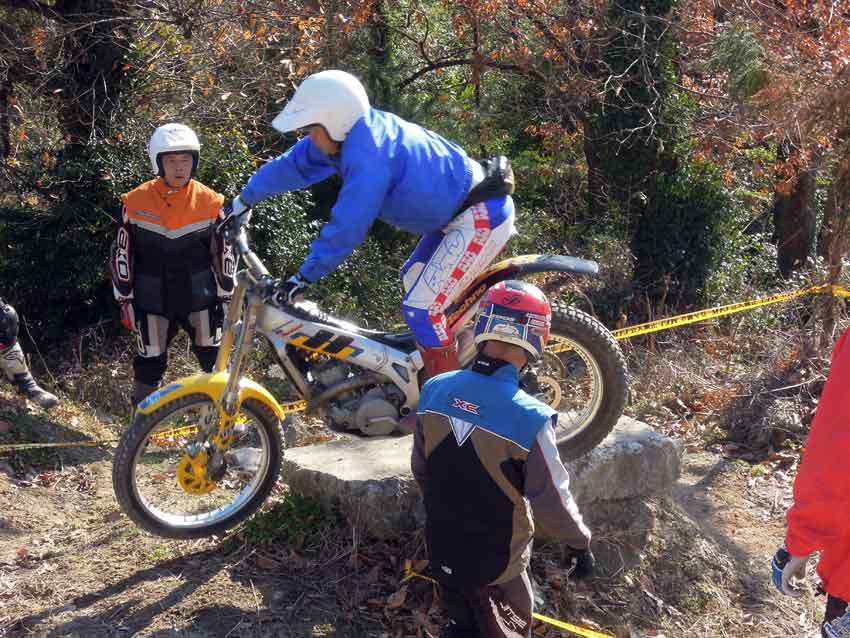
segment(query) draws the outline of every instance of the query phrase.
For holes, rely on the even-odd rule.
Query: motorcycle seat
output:
[[[412,352],[416,347],[416,341],[411,331],[406,331],[386,332],[366,330],[360,329],[361,334],[373,340],[387,345],[393,348],[407,352]]]

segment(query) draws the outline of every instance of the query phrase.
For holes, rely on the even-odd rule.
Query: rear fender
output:
[[[451,327],[466,315],[468,311],[476,305],[486,290],[501,281],[520,278],[525,275],[546,272],[563,272],[577,275],[590,276],[597,276],[600,268],[596,262],[573,257],[557,255],[523,255],[498,262],[483,272],[458,296],[456,301],[446,310],[447,322]]]
[[[227,372],[204,374],[181,378],[161,388],[149,395],[139,403],[137,411],[142,414],[149,414],[166,404],[187,395],[194,394],[205,394],[215,402],[220,402],[229,376]],[[284,418],[284,411],[274,397],[263,387],[250,379],[242,378],[239,382],[239,391],[238,404],[240,405],[247,399],[254,399],[268,406],[280,420]]]

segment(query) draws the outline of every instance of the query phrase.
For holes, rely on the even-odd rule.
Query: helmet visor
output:
[[[475,331],[477,342],[488,340],[496,340],[522,347],[537,357],[542,351],[548,338],[550,322],[546,316],[540,315],[495,304],[491,304],[481,309]]]

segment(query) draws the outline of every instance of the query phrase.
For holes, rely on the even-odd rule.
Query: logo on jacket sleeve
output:
[[[480,406],[460,398],[454,398],[453,401],[452,407],[457,408],[464,411],[475,415],[479,415],[479,410]]]

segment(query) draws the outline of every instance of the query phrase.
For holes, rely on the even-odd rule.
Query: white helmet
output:
[[[368,96],[361,82],[354,76],[346,72],[337,70],[328,70],[311,75],[304,80],[284,109],[272,122],[272,127],[283,133],[317,123],[324,126],[333,141],[342,142],[356,122],[369,111],[370,107]]]
[[[194,159],[192,174],[197,169],[200,147],[198,138],[194,131],[185,125],[177,123],[169,123],[156,129],[151,137],[148,150],[152,168],[155,173],[162,176],[163,170],[160,159],[161,154],[184,152],[192,154]]]

